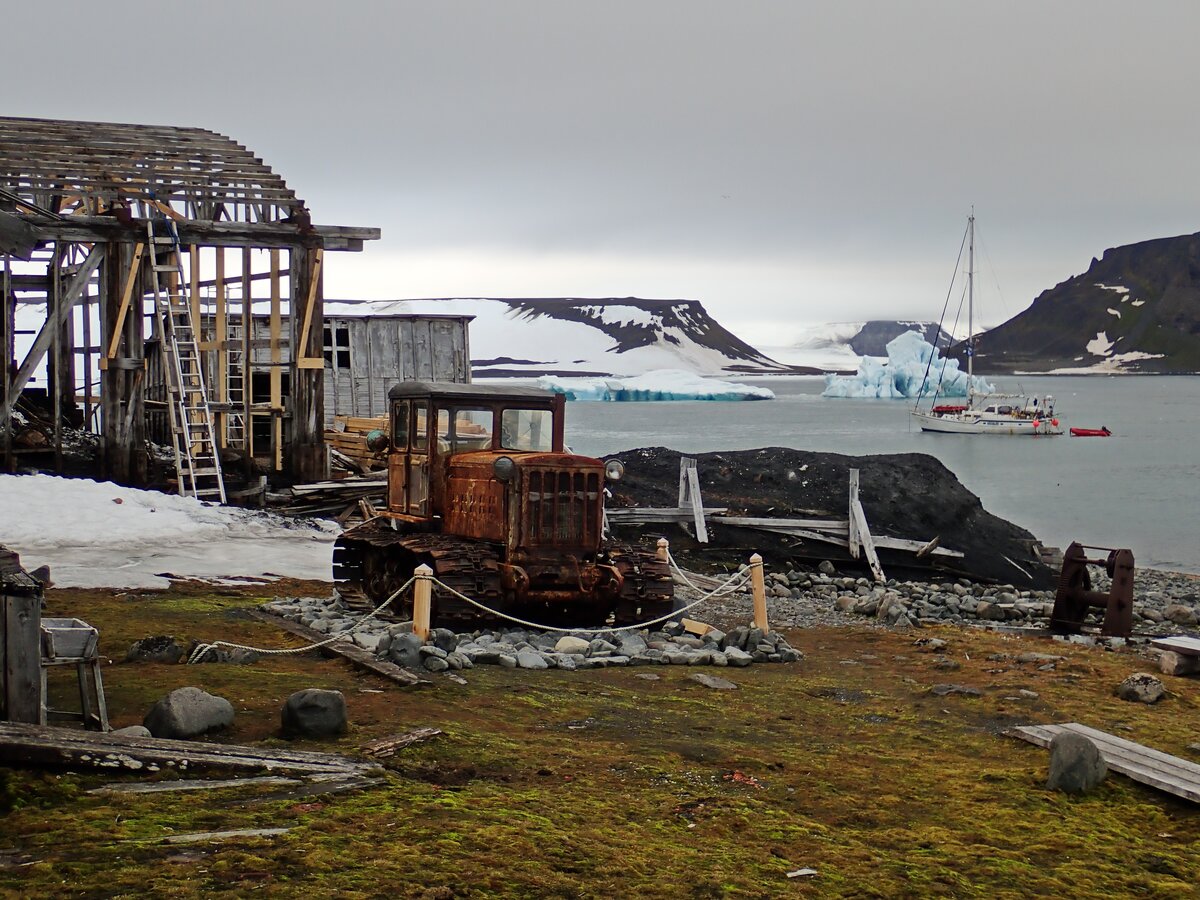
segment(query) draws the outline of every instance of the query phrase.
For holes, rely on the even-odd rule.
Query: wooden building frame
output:
[[[204,129],[0,117],[0,345],[5,363],[0,384],[0,460],[12,472],[21,449],[13,447],[12,414],[32,376],[45,366],[47,399],[54,415],[54,450],[61,461],[63,410],[80,410],[100,434],[102,475],[126,484],[143,484],[147,477],[145,346],[155,335],[152,280],[160,255],[147,248],[147,218],[172,219],[178,235],[178,268],[197,321],[206,314],[198,345],[206,370],[219,374],[207,387],[220,447],[239,451],[248,469],[254,456],[273,458],[273,466],[300,481],[326,478],[328,462],[323,436],[323,258],[325,251],[356,251],[381,236],[378,228],[313,225],[304,202],[268,166],[230,138]],[[30,351],[17,360],[17,304],[41,312]],[[253,301],[270,305],[265,349],[251,326]],[[254,372],[270,373],[271,401],[253,404],[250,385]],[[272,453],[253,445],[262,417],[271,420]],[[286,376],[291,387],[285,404],[281,384]]]

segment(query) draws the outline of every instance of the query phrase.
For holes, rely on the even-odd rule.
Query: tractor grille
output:
[[[533,469],[526,472],[525,512],[524,516],[525,530],[529,546],[547,545],[589,547],[596,545],[599,540],[602,498],[600,473],[541,469]]]

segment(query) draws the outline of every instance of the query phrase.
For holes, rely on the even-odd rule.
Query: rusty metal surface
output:
[[[1079,634],[1089,611],[1094,608],[1106,610],[1100,632],[1106,636],[1129,637],[1132,632],[1133,590],[1135,569],[1133,553],[1127,549],[1091,548],[1109,551],[1104,559],[1088,559],[1084,545],[1072,541],[1064,553],[1063,564],[1050,623],[1051,631],[1058,634]],[[1103,566],[1111,579],[1111,586],[1109,592],[1093,591],[1088,565]]]

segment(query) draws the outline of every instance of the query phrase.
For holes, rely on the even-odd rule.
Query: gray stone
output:
[[[729,665],[727,657],[724,652],[718,650],[710,651],[710,663],[715,666],[720,667],[724,667]]]
[[[688,665],[690,661],[691,655],[685,651],[681,650],[669,650],[665,652],[663,657],[668,664],[675,665]]]
[[[431,639],[436,646],[447,653],[454,651],[457,647],[459,640],[458,636],[451,630],[444,628],[434,628],[431,633]]]
[[[190,686],[174,690],[156,703],[146,715],[143,724],[154,737],[184,739],[194,737],[214,729],[227,727],[233,722],[234,708],[228,700],[208,693],[196,687]]]
[[[659,675],[652,673],[636,673],[634,677],[650,681],[657,681],[662,679]]]
[[[735,667],[742,667],[749,666],[753,661],[751,655],[736,647],[727,647],[724,652],[728,665]]]
[[[637,633],[629,633],[621,636],[618,650],[620,654],[632,657],[640,654],[644,652],[648,649],[648,645],[645,639]]]
[[[386,635],[359,632],[355,632],[352,636],[353,643],[365,650],[373,654],[378,654]]]
[[[589,642],[588,651],[588,656],[594,656],[614,653],[618,649],[615,645],[603,639],[597,638]]]
[[[841,612],[845,613],[853,611],[858,600],[857,596],[847,595],[840,595],[835,602],[835,608]]]
[[[832,576],[836,573],[836,569],[832,562],[828,560],[822,560],[818,566],[818,571],[822,574],[828,576]]]
[[[112,730],[109,736],[136,738],[152,737],[151,732],[144,725],[134,725]]]
[[[589,647],[589,641],[578,637],[568,635],[558,639],[553,648],[555,652],[563,654],[581,655],[585,655]]]
[[[719,690],[735,690],[739,688],[737,684],[724,678],[704,673],[693,673],[688,677],[706,687]]]
[[[397,665],[412,669],[419,668],[421,664],[421,655],[420,650],[423,644],[422,638],[410,632],[400,632],[393,635],[391,644],[388,651],[388,655]]]
[[[183,655],[183,649],[173,636],[165,636],[161,635],[144,638],[134,642],[126,653],[126,662],[154,662],[174,664],[179,662]]]
[[[677,636],[672,640],[677,647],[695,650],[701,649],[704,645],[702,640],[694,636],[685,634]]]
[[[281,712],[282,733],[286,737],[307,737],[316,738],[333,736],[345,733],[348,723],[345,699],[340,691],[317,689],[306,689],[294,693],[287,698]]]
[[[450,670],[450,665],[447,658],[434,655],[427,655],[424,660],[423,665],[425,669],[431,672],[440,672]]]
[[[539,651],[532,649],[524,649],[517,652],[517,663],[520,668],[526,669],[539,670],[546,669],[550,666],[547,661]]]
[[[452,669],[469,669],[474,667],[474,663],[470,657],[462,653],[456,651],[451,653],[447,656],[446,660]]]
[[[1083,794],[1093,789],[1103,781],[1107,774],[1107,766],[1098,748],[1088,737],[1072,732],[1063,732],[1055,735],[1050,744],[1050,761],[1047,788],[1071,794]]]
[[[782,663],[788,663],[797,662],[803,660],[804,656],[802,652],[790,647],[785,647],[780,650],[780,655]]]
[[[930,692],[936,696],[944,696],[952,694],[958,694],[966,696],[975,697],[982,696],[982,692],[975,688],[968,686],[952,684],[937,684],[931,687]]]
[[[1169,604],[1163,611],[1164,618],[1178,625],[1189,627],[1193,627],[1200,623],[1200,618],[1195,610],[1187,606],[1180,604]]]
[[[1034,652],[1026,652],[1019,654],[1016,658],[1017,662],[1022,663],[1029,663],[1033,662],[1044,663],[1065,661],[1065,657],[1056,655]]]
[[[556,646],[558,639],[556,635],[551,633],[542,633],[538,634],[531,634],[529,638],[529,642],[532,647],[540,651],[549,652],[553,652]]]
[[[749,629],[745,626],[739,626],[730,630],[727,634],[724,643],[724,648],[734,647],[740,649],[744,649],[747,635]]]
[[[914,642],[913,646],[917,648],[920,652],[938,652],[947,647],[947,641],[937,638],[921,638]]]
[[[1124,680],[1116,689],[1116,695],[1122,700],[1152,704],[1161,699],[1165,693],[1165,689],[1161,680],[1152,674],[1142,672],[1133,674]]]
[[[436,646],[427,644],[420,647],[418,650],[419,655],[423,657],[436,657],[444,659],[449,655],[446,650]]]
[[[726,633],[719,629],[713,628],[702,637],[703,642],[707,645],[721,647],[726,638]]]
[[[580,654],[560,653],[555,656],[554,661],[557,667],[566,671],[573,671],[577,669],[581,660],[585,658]]]
[[[501,667],[510,668],[516,668],[518,665],[517,657],[507,653],[500,653],[497,658],[497,662]]]

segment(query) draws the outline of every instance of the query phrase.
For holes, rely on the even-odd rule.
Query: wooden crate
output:
[[[78,659],[90,659],[95,657],[98,643],[98,630],[87,623],[76,618],[42,617],[41,624],[42,657],[47,660]]]

